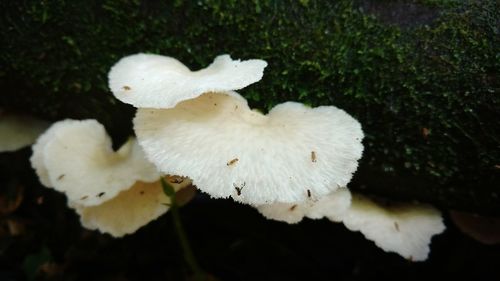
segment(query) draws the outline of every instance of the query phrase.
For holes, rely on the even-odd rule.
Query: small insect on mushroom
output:
[[[127,91],[131,90],[131,87],[125,85],[125,86],[122,87],[123,90]]]
[[[297,205],[298,204],[295,204],[289,208],[290,211],[294,211],[296,209]]]
[[[184,180],[184,178],[180,176],[178,176],[174,175],[176,176],[172,176],[169,178],[169,182],[172,183],[179,184],[183,182]]]
[[[397,229],[395,230],[399,232],[400,231],[399,226],[400,225],[396,222],[394,222],[394,228]]]
[[[311,151],[311,161],[314,162],[312,163],[317,162],[316,153],[315,151]]]
[[[65,176],[65,174],[61,174],[57,179],[58,180],[62,180]]]
[[[308,188],[307,190],[307,197],[310,198],[311,198],[311,192]]]
[[[238,196],[242,195],[241,194],[242,189],[245,187],[246,183],[244,181],[243,184],[239,187],[235,184],[233,182],[233,185],[236,191]]]
[[[104,193],[106,192],[101,192],[96,196],[100,198],[101,197],[106,194]]]
[[[227,166],[229,166],[233,165],[240,160],[237,158],[235,158],[233,159],[228,162],[227,161]]]

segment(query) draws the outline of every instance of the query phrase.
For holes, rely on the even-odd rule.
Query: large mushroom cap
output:
[[[94,120],[77,121],[73,120],[66,120],[57,123],[46,132],[33,147],[34,151],[32,158],[32,164],[39,175],[42,183],[66,194],[69,200],[85,206],[97,205],[114,197],[120,192],[129,188],[137,181],[151,182],[159,179],[159,174],[152,164],[147,161],[142,150],[135,140],[131,139],[116,152],[112,150],[111,142],[103,126]]]
[[[312,196],[321,197],[348,183],[357,167],[357,161],[361,157],[363,149],[361,142],[363,135],[360,124],[344,111],[332,106],[309,108],[299,103],[289,102],[276,106],[266,115],[250,110],[245,100],[235,92],[227,93],[207,93],[198,98],[181,102],[173,109],[138,109],[134,124],[136,135],[149,160],[153,162],[160,171],[167,173],[188,176],[198,188],[214,197],[232,197],[238,201],[256,205],[278,202],[289,203],[304,201]]]
[[[316,200],[306,200],[305,202],[293,203],[277,203],[260,205],[255,208],[266,218],[285,222],[292,224],[300,222],[304,217],[308,217],[312,219],[320,219],[326,216],[331,217],[341,217],[351,204],[351,192],[346,188],[339,188],[339,189],[331,193]]]
[[[184,64],[173,58],[159,55],[147,54],[137,54],[123,58],[113,66],[109,74],[109,86],[116,98],[123,102],[137,107],[160,108],[171,108],[181,101],[194,98],[206,92],[214,91],[221,91],[238,90],[258,81],[262,78],[264,69],[268,64],[262,60],[251,60],[243,61],[231,59],[229,55],[223,55],[216,57],[213,63],[206,68],[196,71],[190,71]]]
[[[129,189],[121,192],[115,197],[99,205],[86,207],[75,202],[69,201],[68,205],[76,211],[80,216],[80,221],[84,227],[93,230],[99,230],[100,232],[107,233],[115,237],[120,237],[135,232],[141,227],[156,219],[169,210],[170,199],[164,193],[160,181],[151,183],[137,182]],[[170,183],[176,191],[189,185],[191,180],[185,179],[184,181],[176,183],[171,181]]]
[[[0,113],[0,152],[12,152],[32,144],[37,138],[49,125],[47,122],[39,120],[26,116],[22,116]]]
[[[351,206],[341,218],[346,227],[353,231],[359,231],[368,239],[374,241],[377,246],[388,252],[394,252],[412,261],[421,261],[426,260],[430,251],[429,245],[433,236],[444,231],[445,227],[440,212],[436,209],[430,206],[410,204],[400,204],[390,207],[386,207],[360,195],[353,196]]]

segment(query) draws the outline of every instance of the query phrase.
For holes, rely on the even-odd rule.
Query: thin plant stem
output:
[[[172,215],[175,229],[183,250],[184,259],[191,269],[194,274],[195,280],[202,280],[204,275],[203,271],[199,265],[194,255],[182,224],[179,212],[179,209],[176,202],[174,201],[171,208]]]
[[[170,186],[162,179],[162,183],[164,191],[170,198],[170,209],[172,216],[175,230],[181,245],[183,251],[183,255],[186,263],[187,263],[194,275],[194,280],[201,281],[204,279],[205,274],[199,265],[194,255],[192,250],[181,220],[179,209],[179,205],[177,204],[175,192],[171,186]]]

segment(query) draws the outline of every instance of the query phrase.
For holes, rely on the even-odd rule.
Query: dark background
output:
[[[500,276],[500,245],[484,245],[461,233],[450,219],[448,212],[444,209],[444,216],[447,229],[444,233],[433,237],[429,259],[425,262],[411,262],[393,253],[385,253],[372,242],[367,240],[358,232],[351,232],[342,225],[325,220],[306,220],[294,225],[268,220],[263,217],[253,208],[227,200],[213,200],[200,193],[194,200],[181,208],[181,216],[194,253],[204,270],[221,280],[376,280],[389,278],[409,280],[428,280],[432,278],[487,280],[497,280]],[[0,238],[0,280],[25,280],[26,276],[38,274],[37,280],[191,280],[188,266],[184,263],[182,251],[173,226],[170,212],[131,235],[118,239],[92,231],[82,229],[76,214],[66,206],[65,195],[38,185],[25,158],[30,152],[26,148],[16,160],[10,158],[11,162],[24,163],[16,173],[26,177],[10,184],[24,185],[23,201],[15,211],[2,217],[2,234]],[[20,225],[20,234],[9,236],[4,228],[7,221],[12,221]]]

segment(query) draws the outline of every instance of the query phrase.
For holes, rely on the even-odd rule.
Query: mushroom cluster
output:
[[[265,217],[296,224],[305,217],[314,219],[327,218],[335,222],[343,222],[350,230],[359,231],[386,251],[392,251],[412,260],[424,260],[428,257],[430,237],[445,230],[439,211],[427,206],[412,206],[386,207],[359,195],[353,194],[346,188],[356,170],[363,151],[362,140],[364,136],[359,122],[344,111],[332,105],[312,108],[296,102],[287,102],[277,105],[265,115],[249,107],[245,98],[234,92],[262,79],[267,62],[260,60],[235,61],[228,55],[220,55],[206,68],[194,72],[174,58],[149,54],[137,54],[122,58],[110,69],[108,85],[116,98],[137,108],[133,123],[137,140],[132,138],[116,152],[111,149],[111,142],[102,125],[93,120],[67,120],[56,123],[39,138],[33,149],[32,164],[44,185],[66,193],[69,205],[80,215],[83,226],[119,236],[130,233],[166,212],[168,199],[163,193],[157,179],[162,175],[177,175],[187,180],[172,183],[177,190],[191,183],[214,198],[227,198],[256,207]]]
[[[160,174],[151,163],[147,161],[142,150],[135,139],[131,138],[115,152],[112,148],[110,139],[102,125],[94,120],[71,120],[67,119],[53,124],[45,133],[41,135],[33,146],[33,154],[31,158],[31,163],[43,185],[64,193],[68,199],[68,205],[80,215],[82,225],[90,229],[96,229],[114,236],[119,237],[135,231],[142,226],[157,218],[168,210],[169,198],[164,195],[159,181]],[[180,183],[173,183],[174,188],[179,189],[189,184],[187,180]]]
[[[234,91],[260,80],[267,63],[261,60],[251,60],[245,61],[233,60],[227,55],[218,56],[209,67],[196,71],[191,71],[175,59],[156,55],[139,54],[122,58],[111,70],[109,76],[110,87],[117,98],[138,108],[134,123],[135,133],[148,158],[161,172],[188,176],[199,189],[215,198],[232,198],[237,201],[250,204],[290,203],[303,201],[312,196],[319,197],[324,196],[347,184],[355,171],[363,150],[361,142],[363,135],[359,122],[342,110],[332,106],[310,108],[300,103],[288,102],[276,106],[266,115],[250,109],[245,99]]]
[[[387,208],[359,195],[352,196],[346,187],[356,169],[363,152],[362,140],[363,134],[360,123],[342,110],[332,106],[323,106],[311,108],[297,102],[287,102],[276,106],[266,115],[250,109],[246,100],[235,91],[260,80],[267,63],[261,60],[235,61],[227,55],[218,56],[211,65],[204,69],[192,71],[175,59],[158,55],[139,54],[122,58],[109,72],[109,85],[115,97],[138,108],[134,122],[134,128],[139,143],[143,148],[147,157],[161,172],[188,176],[199,189],[215,198],[232,198],[236,201],[253,205],[266,217],[291,223],[298,223],[304,217],[316,219],[326,217],[333,221],[341,221],[351,230],[360,231],[384,250],[395,252],[411,260],[419,261],[427,259],[431,237],[445,229],[439,211],[431,207],[409,205],[397,208]]]

